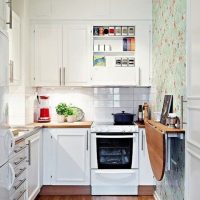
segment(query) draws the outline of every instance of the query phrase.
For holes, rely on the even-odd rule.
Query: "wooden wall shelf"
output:
[[[159,181],[161,181],[163,177],[166,170],[170,170],[171,163],[171,138],[176,138],[183,139],[185,131],[182,129],[171,128],[160,123],[152,120],[148,120],[145,124],[146,133],[147,137],[147,144],[150,161],[151,165],[155,178]]]

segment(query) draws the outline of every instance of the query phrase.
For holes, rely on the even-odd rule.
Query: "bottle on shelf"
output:
[[[138,110],[138,122],[143,123],[143,106],[141,105],[139,105]]]
[[[144,103],[143,108],[143,120],[144,122],[148,121],[149,117],[149,105],[146,103]]]

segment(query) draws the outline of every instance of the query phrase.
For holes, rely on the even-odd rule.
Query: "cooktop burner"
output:
[[[135,124],[129,125],[125,125],[113,124],[113,122],[94,122],[91,128],[91,132],[138,132],[138,126]]]

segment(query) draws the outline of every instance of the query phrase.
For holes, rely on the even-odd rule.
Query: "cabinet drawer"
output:
[[[12,187],[10,190],[10,193],[11,195],[15,193],[15,192],[20,190],[20,189],[26,181],[27,177],[26,179],[26,172],[27,174],[26,170],[24,171],[22,172],[24,173],[22,173],[16,178]]]
[[[14,169],[15,173],[15,178],[17,179],[20,175],[21,177],[21,173],[22,174],[26,171],[27,167],[27,163],[25,159],[22,163],[21,163]]]
[[[27,145],[25,144],[25,140],[19,140],[21,141],[17,141],[15,144],[14,150],[10,156],[10,160],[11,159],[17,155],[17,154],[26,149]]]
[[[118,185],[118,186],[123,185],[138,185],[138,170],[135,170],[132,169],[128,170],[92,170],[91,181],[92,185],[105,185],[109,186]]]
[[[27,188],[26,187],[27,183],[25,182],[24,182],[13,195],[10,196],[10,200],[24,200],[28,199],[26,198],[27,194]]]
[[[10,162],[13,167],[14,168],[15,168],[22,164],[25,160],[26,162],[27,157],[26,154],[26,150],[25,149],[16,154],[16,156],[14,156],[11,160],[10,158]]]

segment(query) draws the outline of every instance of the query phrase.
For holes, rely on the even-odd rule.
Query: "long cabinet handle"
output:
[[[181,128],[183,128],[183,125],[186,124],[188,124],[182,120],[185,120],[183,119],[184,117],[184,112],[183,114],[184,107],[184,103],[187,103],[187,100],[184,100],[184,96],[181,96]]]
[[[10,61],[10,65],[9,63],[10,69],[10,81],[12,84],[14,80],[13,75],[13,71],[14,63],[11,59]]]
[[[63,69],[63,85],[65,85],[65,66]]]
[[[88,129],[87,132],[87,138],[85,139],[87,139],[86,143],[87,141],[86,148],[87,152],[89,148],[88,147],[88,142],[89,144],[88,139],[89,139],[88,134]]]
[[[144,148],[144,133],[142,129],[142,140],[141,149],[143,152]]]
[[[31,163],[31,142],[32,141],[28,140],[28,164],[30,167]]]
[[[61,80],[62,78],[61,74],[62,76],[61,70],[61,66],[59,69],[59,75],[60,87],[62,85],[62,81]]]
[[[8,1],[5,3],[10,4],[10,9],[9,18],[9,22],[5,23],[8,24],[10,29],[12,29],[12,0]]]
[[[22,191],[21,191],[18,197],[13,199],[14,200],[18,200],[25,194],[26,190],[26,189]]]

